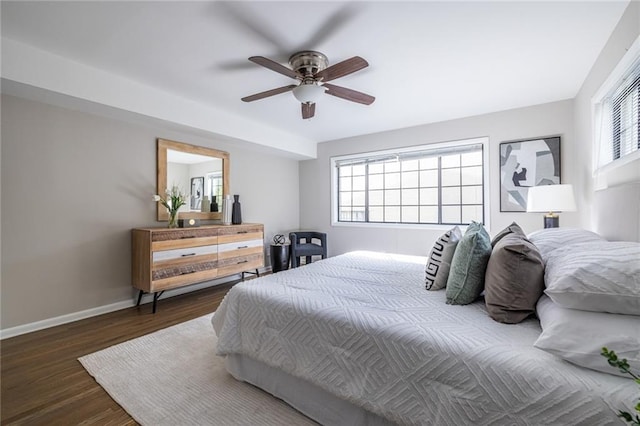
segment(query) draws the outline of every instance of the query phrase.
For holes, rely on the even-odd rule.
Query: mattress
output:
[[[424,268],[427,258],[368,252],[353,252],[236,285],[228,293],[213,318],[213,326],[218,338],[217,355],[241,355],[300,379],[358,407],[397,424],[475,425],[618,424],[617,411],[629,407],[638,397],[637,385],[631,380],[575,366],[532,346],[541,331],[538,320],[530,319],[515,325],[497,323],[489,317],[482,300],[467,306],[446,305],[444,291],[429,292],[424,289]]]

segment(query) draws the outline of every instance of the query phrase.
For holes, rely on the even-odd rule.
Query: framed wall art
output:
[[[525,212],[527,208],[527,202],[528,188],[533,186],[555,184],[561,184],[560,136],[508,142],[500,143],[500,212]]]
[[[195,177],[191,179],[191,199],[190,210],[200,210],[203,197],[204,187],[204,177]]]

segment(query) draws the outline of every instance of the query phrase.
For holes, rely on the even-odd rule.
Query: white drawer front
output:
[[[200,255],[212,254],[216,254],[218,250],[218,245],[209,245],[207,246],[201,246],[177,249],[170,250],[158,251],[153,252],[153,261],[155,262],[159,261],[193,256]]]
[[[262,246],[264,241],[261,239],[254,239],[256,240],[238,241],[238,242],[219,244],[218,247],[218,252],[223,252],[241,249]]]

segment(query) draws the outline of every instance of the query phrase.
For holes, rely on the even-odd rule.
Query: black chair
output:
[[[300,257],[305,257],[307,264],[312,262],[312,256],[316,255],[320,255],[323,260],[327,257],[327,252],[326,233],[315,232],[298,231],[289,234],[290,242],[290,246],[291,268],[297,268],[300,264]],[[317,240],[314,244],[313,240]]]

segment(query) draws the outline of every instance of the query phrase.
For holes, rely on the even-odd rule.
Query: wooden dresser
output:
[[[144,293],[154,293],[153,313],[155,312],[158,299],[163,291],[205,281],[250,271],[257,273],[259,268],[264,266],[263,238],[264,229],[262,224],[247,224],[237,225],[216,225],[193,228],[137,228],[132,230],[132,286],[139,289],[138,306]]]

